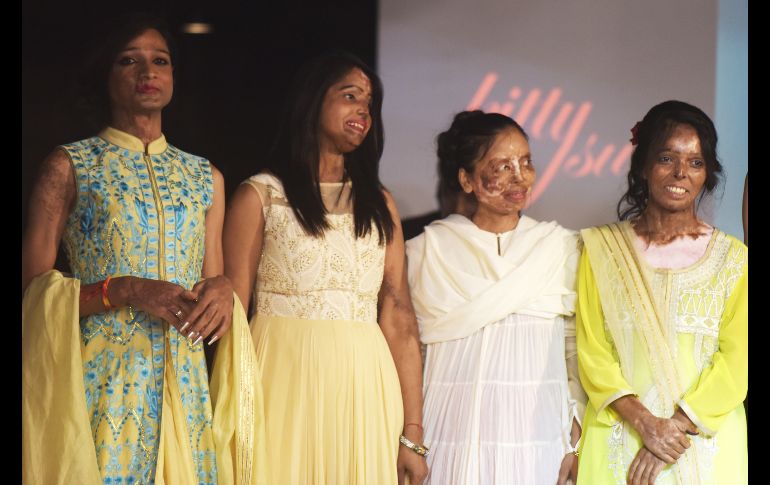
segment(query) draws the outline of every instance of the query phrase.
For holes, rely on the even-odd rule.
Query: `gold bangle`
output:
[[[106,310],[112,310],[118,307],[114,305],[110,302],[108,296],[108,286],[111,280],[111,276],[108,276],[103,282],[101,287],[102,303]]]
[[[579,452],[578,447],[577,445],[573,447],[571,444],[568,444],[568,446],[567,453],[570,454],[574,455],[575,457],[579,457]]]
[[[400,435],[399,442],[403,445],[416,453],[421,456],[427,457],[429,453],[429,449],[423,445],[417,444],[413,442],[407,438],[403,435]]]

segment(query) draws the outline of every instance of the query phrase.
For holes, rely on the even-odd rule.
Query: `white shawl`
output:
[[[576,273],[580,252],[578,233],[566,229],[554,222],[538,222],[523,215],[499,256],[495,249],[490,250],[490,240],[494,242],[495,234],[480,229],[464,216],[453,214],[426,227],[424,233],[406,242],[409,286],[419,325],[422,342],[427,344],[464,338],[484,327],[514,313],[550,318],[560,315],[569,316],[574,315]]]

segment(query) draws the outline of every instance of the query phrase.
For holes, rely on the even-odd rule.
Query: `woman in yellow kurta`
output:
[[[585,247],[578,275],[577,340],[580,377],[590,402],[585,415],[579,462],[579,483],[738,484],[747,482],[746,420],[742,403],[747,391],[747,307],[748,303],[747,248],[743,243],[696,218],[699,198],[715,188],[722,168],[716,157],[717,136],[711,119],[699,109],[683,102],[669,101],[653,107],[633,131],[636,148],[632,156],[628,190],[618,207],[621,222],[582,231]]]
[[[167,484],[264,483],[265,470],[261,391],[244,313],[223,270],[221,238],[224,210],[224,183],[222,175],[206,160],[168,145],[161,131],[161,113],[173,93],[172,53],[167,32],[159,20],[141,15],[121,19],[103,44],[94,69],[94,99],[109,106],[108,125],[97,136],[58,147],[46,160],[30,201],[30,219],[23,239],[22,274],[23,301],[22,436],[23,482],[31,484],[82,483]],[[60,241],[64,243],[72,273],[67,277],[52,269]],[[203,346],[221,338],[210,387]]]

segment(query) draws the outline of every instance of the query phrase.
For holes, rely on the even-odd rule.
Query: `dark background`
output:
[[[328,49],[337,48],[353,52],[376,70],[377,3],[373,1],[331,1],[293,0],[281,2],[188,1],[112,2],[83,0],[66,2],[46,1],[24,1],[22,8],[22,229],[26,224],[27,201],[41,161],[55,146],[96,135],[96,130],[82,115],[75,102],[76,75],[91,47],[93,37],[105,20],[125,12],[138,11],[156,13],[165,19],[175,37],[179,52],[175,64],[175,88],[172,102],[164,111],[162,129],[169,142],[185,151],[208,158],[224,174],[228,197],[241,181],[256,172],[258,163],[270,147],[293,75],[304,61]],[[213,25],[213,33],[204,35],[183,34],[180,29],[186,22],[206,22]]]

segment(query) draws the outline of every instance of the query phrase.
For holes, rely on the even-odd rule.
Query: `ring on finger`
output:
[[[180,309],[175,313],[174,314],[177,318],[181,320],[182,318],[183,313],[181,309]]]

